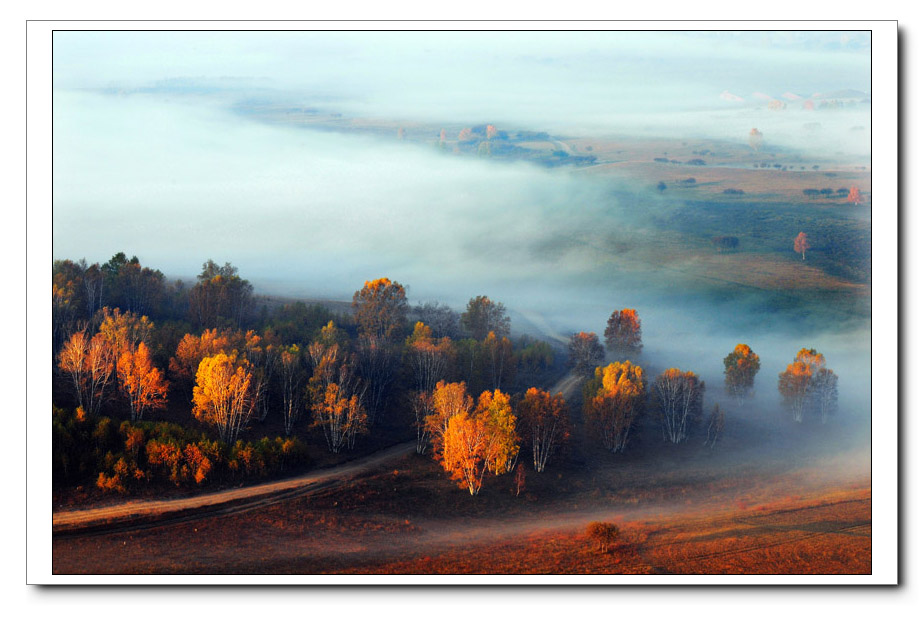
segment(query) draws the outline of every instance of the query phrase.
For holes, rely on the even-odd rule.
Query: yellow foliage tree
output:
[[[519,450],[518,439],[516,431],[516,418],[511,409],[508,395],[496,390],[492,393],[486,390],[480,397],[476,408],[472,413],[460,412],[449,419],[443,439],[442,466],[462,488],[467,488],[473,497],[480,491],[485,473],[490,470],[499,475],[513,469]]]
[[[228,354],[221,352],[215,355],[203,358],[199,365],[196,376],[196,385],[193,389],[193,417],[217,428],[220,438],[229,445],[233,444],[251,416],[254,404],[251,387],[252,377],[251,365],[245,359],[237,357],[236,353]]]
[[[595,378],[589,382],[585,390],[584,412],[590,426],[598,433],[606,448],[613,452],[621,452],[625,449],[633,423],[642,410],[645,394],[645,378],[643,369],[627,360],[623,362],[614,362],[604,367],[598,367],[595,372]]]

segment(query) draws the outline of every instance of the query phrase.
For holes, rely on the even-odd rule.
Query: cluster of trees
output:
[[[801,423],[807,414],[817,414],[822,423],[826,423],[836,409],[838,396],[837,383],[838,377],[831,369],[827,368],[825,357],[814,349],[803,348],[799,350],[793,362],[787,366],[785,370],[779,374],[778,388],[784,405],[790,412],[793,421]]]
[[[535,388],[529,388],[521,398],[514,397],[498,389],[482,392],[476,402],[468,392],[465,382],[447,382],[439,380],[432,391],[419,393],[418,452],[423,453],[430,449],[434,458],[460,487],[475,495],[480,492],[486,474],[499,475],[513,471],[517,464],[522,444],[532,450],[533,468],[542,473],[552,456],[570,435],[570,420],[563,396]]]
[[[284,436],[292,437],[304,424],[322,434],[331,453],[352,448],[358,436],[369,432],[382,416],[398,414],[409,405],[421,415],[432,414],[430,398],[439,380],[463,383],[475,393],[511,388],[520,370],[524,379],[548,372],[556,362],[551,345],[522,336],[515,344],[509,337],[511,323],[503,304],[482,295],[473,298],[462,315],[436,302],[409,307],[405,287],[386,278],[370,281],[354,294],[351,316],[336,316],[323,307],[294,303],[252,315],[252,288],[229,263],[220,266],[209,259],[193,287],[182,293],[186,306],[184,319],[156,307],[157,325],[146,315],[105,306],[95,309],[73,294],[84,293],[98,268],[56,260],[53,273],[53,303],[67,323],[56,324],[56,330],[70,330],[54,352],[60,392],[67,389],[81,418],[122,413],[134,428],[167,406],[167,389],[177,392],[171,405],[178,407],[188,400],[189,415],[213,431],[218,443],[230,449],[249,444],[239,440],[251,419],[265,420],[269,414],[279,415]],[[136,263],[120,254],[104,267],[118,267],[112,275],[163,276]],[[136,473],[127,458],[116,472],[112,463],[106,467],[108,481],[118,472],[120,485]],[[122,298],[118,280],[94,287],[94,302],[106,302],[99,289]],[[154,297],[125,296],[132,307],[158,300]],[[540,444],[536,463],[543,468],[551,452]],[[257,322],[263,330],[245,326]],[[65,400],[59,391],[55,403]],[[151,475],[147,468],[137,474]]]
[[[308,460],[307,447],[296,438],[267,438],[252,442],[238,441],[231,446],[175,424],[145,421],[136,423],[125,421],[118,423],[107,417],[95,417],[78,408],[73,413],[56,407],[53,411],[53,480],[56,485],[79,484],[92,480],[102,490],[126,492],[147,484],[196,485],[227,480],[278,475],[294,467],[304,466]]]

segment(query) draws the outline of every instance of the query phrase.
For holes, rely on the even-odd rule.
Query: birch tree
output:
[[[657,377],[653,385],[653,392],[657,409],[661,416],[662,435],[665,440],[675,444],[680,443],[687,439],[693,426],[702,415],[702,408],[704,385],[693,372],[683,372],[675,368],[669,368]]]
[[[282,348],[279,352],[279,380],[283,409],[284,427],[286,436],[290,436],[298,416],[302,410],[306,374],[304,363],[303,351],[296,343],[288,347]]]
[[[232,446],[251,417],[254,407],[252,366],[245,359],[238,357],[236,353],[228,354],[221,352],[213,356],[208,356],[202,359],[197,370],[196,385],[193,389],[193,416],[198,420],[216,428],[221,440]]]
[[[552,397],[550,392],[531,387],[517,406],[517,415],[532,451],[534,469],[539,473],[543,472],[551,456],[570,435],[570,421],[563,395],[559,393]]]
[[[329,449],[333,453],[338,453],[344,448],[352,449],[356,436],[367,431],[368,416],[362,400],[367,386],[355,375],[355,364],[353,359],[343,353],[338,343],[327,345],[316,341],[309,348],[309,355],[315,369],[309,381],[310,410],[313,416],[312,426],[322,430]]]

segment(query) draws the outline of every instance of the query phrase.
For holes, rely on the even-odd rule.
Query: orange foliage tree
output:
[[[748,140],[750,145],[755,151],[759,151],[763,140],[763,136],[761,132],[756,128],[752,128],[749,134]]]
[[[857,205],[861,202],[861,197],[859,188],[856,186],[852,186],[849,191],[847,198],[847,202],[851,202]]]
[[[156,410],[166,407],[166,395],[168,387],[161,370],[154,367],[147,347],[144,342],[140,342],[134,350],[126,350],[121,353],[116,365],[117,375],[122,392],[127,398],[130,408],[131,423],[142,419],[145,409]]]
[[[689,432],[702,415],[704,384],[693,372],[683,372],[675,368],[669,368],[657,377],[653,385],[653,393],[656,405],[661,415],[662,435],[664,439],[675,444],[683,442],[689,436]]]
[[[532,450],[533,466],[537,472],[542,473],[551,455],[570,435],[570,419],[562,393],[552,396],[549,392],[531,387],[517,406],[517,415],[523,427]]]
[[[597,363],[604,358],[604,351],[596,334],[592,332],[579,332],[572,335],[568,348],[569,357],[568,364],[575,372],[581,375],[589,375],[595,368]]]
[[[516,430],[516,419],[510,407],[509,396],[499,391],[491,392],[485,391],[479,399],[476,409],[472,413],[460,412],[449,419],[443,439],[442,466],[462,488],[467,488],[471,495],[477,495],[482,486],[485,473],[490,470],[499,475],[513,469],[519,449]]]
[[[433,449],[434,459],[441,460],[444,438],[451,418],[460,414],[468,415],[472,409],[473,403],[472,397],[468,394],[465,382],[448,383],[441,380],[437,383],[432,395],[431,404],[432,412],[426,416],[426,430]]]
[[[794,251],[797,253],[801,253],[803,262],[805,259],[805,253],[810,247],[808,242],[806,233],[800,232],[794,240]]]
[[[238,357],[236,353],[228,354],[221,352],[213,356],[207,356],[200,361],[196,377],[196,385],[193,389],[193,416],[200,421],[216,427],[222,441],[230,445],[234,443],[242,429],[250,419],[254,405],[252,382],[252,366],[243,358]]]
[[[727,355],[723,361],[725,369],[725,387],[728,394],[736,398],[739,405],[743,404],[743,399],[753,392],[754,379],[760,367],[760,360],[757,354],[746,344],[738,344],[732,352]]]
[[[625,451],[632,425],[643,410],[645,394],[645,378],[643,369],[627,360],[623,362],[615,362],[596,369],[594,379],[588,382],[584,390],[584,413],[589,425],[598,435],[607,449],[615,453]]]
[[[633,309],[614,310],[608,321],[604,334],[606,344],[608,348],[621,355],[637,354],[643,347],[641,339],[641,325],[637,310]]]
[[[153,328],[153,323],[145,316],[130,312],[122,313],[119,308],[111,309],[105,306],[102,310],[102,319],[99,332],[117,354],[127,351],[133,351],[140,342],[149,342]]]
[[[779,374],[778,388],[785,406],[791,411],[793,420],[802,423],[806,400],[810,388],[812,373],[811,367],[804,362],[796,361],[786,367],[784,371]]]

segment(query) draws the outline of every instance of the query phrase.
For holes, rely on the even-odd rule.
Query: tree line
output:
[[[486,475],[508,473],[517,467],[521,448],[529,452],[534,470],[541,473],[570,436],[571,420],[563,396],[523,382],[553,369],[557,358],[550,344],[524,337],[512,342],[506,306],[483,295],[473,297],[462,314],[436,302],[410,306],[404,286],[385,277],[369,281],[353,294],[351,315],[334,315],[322,307],[295,303],[253,316],[250,284],[229,264],[204,263],[197,283],[187,292],[185,319],[153,306],[151,315],[162,315],[157,324],[142,311],[161,297],[125,297],[118,276],[163,276],[118,253],[114,281],[103,282],[111,300],[94,290],[94,305],[78,297],[97,273],[83,262],[55,261],[53,275],[53,304],[72,326],[54,356],[62,388],[69,389],[75,411],[68,417],[56,410],[56,469],[83,475],[94,460],[85,458],[88,449],[96,449],[97,486],[119,490],[158,475],[175,483],[201,483],[220,475],[265,475],[307,460],[298,433],[316,432],[332,454],[353,448],[357,439],[373,432],[378,425],[401,426],[402,414],[416,433],[418,454],[430,454],[461,487],[477,495]],[[642,366],[633,363],[643,349],[638,311],[626,308],[613,311],[604,330],[606,350],[594,332],[575,332],[568,347],[568,365],[587,380],[583,388],[583,414],[591,434],[611,452],[624,452],[641,417],[651,413],[659,422],[664,442],[682,444],[701,426],[705,385],[694,372],[668,368],[650,382]],[[817,412],[826,423],[837,404],[837,376],[825,367],[824,356],[806,348],[780,376],[779,391],[795,422]],[[724,359],[726,392],[742,404],[751,393],[761,360],[743,343]],[[188,414],[217,438],[154,430],[146,420],[167,407],[169,391],[175,407],[186,402]],[[285,437],[247,443],[240,438],[252,420],[263,421],[277,414]],[[705,422],[705,444],[713,446],[721,439],[725,413],[716,405]],[[128,417],[118,428],[103,414],[108,412]],[[140,310],[109,308],[108,301],[125,303]],[[618,359],[599,367],[608,351]]]

